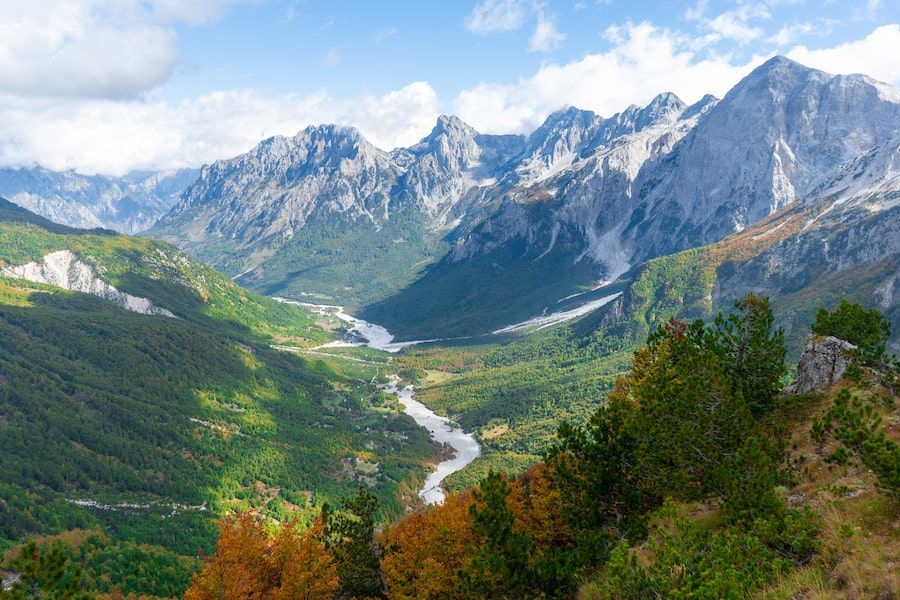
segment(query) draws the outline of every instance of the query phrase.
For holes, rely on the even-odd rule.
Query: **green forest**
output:
[[[170,311],[174,317],[137,314],[94,296],[0,276],[0,436],[0,569],[10,598],[546,598],[808,598],[878,597],[895,590],[900,456],[897,409],[898,365],[888,352],[893,323],[878,311],[844,300],[804,305],[788,331],[778,322],[785,300],[749,295],[716,311],[708,292],[720,263],[706,248],[651,261],[635,271],[618,300],[574,323],[536,332],[409,348],[395,357],[369,348],[312,348],[343,334],[339,321],[250,293],[161,241],[59,227],[10,205],[0,210],[0,267],[38,261],[54,250],[69,249],[107,283]],[[485,454],[445,483],[451,493],[444,504],[424,508],[415,493],[439,450],[382,388],[393,371],[417,386],[417,398],[477,433]],[[803,339],[843,339],[854,346],[844,379],[820,392],[786,395],[780,391],[795,377]]]
[[[362,483],[379,499],[379,521],[401,515],[403,492],[425,473],[425,464],[435,453],[427,434],[393,404],[384,405],[379,386],[388,365],[382,361],[362,364],[335,356],[288,353],[270,346],[305,348],[335,335],[307,311],[256,296],[162,242],[96,231],[86,232],[47,225],[26,212],[7,207],[0,225],[0,259],[4,265],[25,263],[58,249],[71,249],[110,284],[170,310],[177,318],[137,314],[93,296],[9,278],[0,278],[0,505],[0,552],[12,551],[25,537],[62,536],[71,559],[82,565],[83,583],[90,591],[179,596],[199,564],[198,555],[212,552],[218,532],[216,520],[228,511],[253,510],[272,519],[311,521],[323,504],[346,495]]]

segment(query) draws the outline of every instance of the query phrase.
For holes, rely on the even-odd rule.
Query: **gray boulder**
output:
[[[824,337],[811,335],[802,354],[798,364],[797,375],[795,381],[784,389],[783,394],[793,394],[822,391],[841,379],[851,364],[856,346],[848,342],[832,336]]]

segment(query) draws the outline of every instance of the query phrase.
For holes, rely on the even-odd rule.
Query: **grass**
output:
[[[786,485],[780,488],[781,496],[790,507],[808,506],[818,515],[821,528],[818,538],[822,549],[806,563],[796,566],[760,589],[746,590],[746,597],[761,600],[792,600],[871,599],[894,598],[900,585],[900,503],[877,485],[875,476],[857,463],[838,465],[825,460],[833,449],[833,441],[823,446],[814,442],[811,435],[813,420],[826,413],[840,388],[849,387],[857,394],[893,394],[891,390],[883,388],[871,373],[860,385],[845,380],[824,394],[808,394],[783,398],[766,424],[771,431],[780,428],[787,432],[787,451]],[[688,519],[701,530],[715,531],[725,527],[722,511],[715,502],[677,504],[677,512]],[[891,395],[892,402],[881,404],[880,412],[891,429],[889,436],[900,436],[900,404],[896,395]],[[600,597],[604,574],[602,570],[587,576],[579,594],[580,599]],[[640,545],[629,550],[644,565],[654,558]]]

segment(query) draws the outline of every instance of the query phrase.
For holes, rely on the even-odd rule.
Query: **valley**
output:
[[[446,495],[442,484],[446,478],[463,469],[481,454],[481,448],[477,440],[448,418],[439,416],[426,406],[414,399],[415,391],[413,385],[404,385],[400,376],[392,372],[383,391],[397,397],[404,413],[411,417],[418,425],[429,432],[431,438],[436,444],[449,447],[450,456],[437,464],[432,472],[428,474],[417,495],[428,504],[442,503]],[[323,352],[325,348],[348,348],[364,346],[377,351],[393,353],[414,345],[438,342],[443,340],[434,340],[392,343],[393,336],[383,327],[353,317],[337,306],[304,304],[275,297],[278,302],[303,306],[315,313],[334,317],[353,326],[342,339],[333,341],[305,350],[293,350],[304,354],[320,356],[334,356]],[[343,360],[367,361],[344,356]]]
[[[266,138],[244,153],[194,168],[106,176],[25,166],[0,170],[0,267],[0,566],[19,577],[49,561],[93,598],[392,598],[793,598],[880,597],[896,583],[898,428],[896,391],[900,322],[900,91],[864,75],[833,75],[778,55],[757,64],[724,94],[686,103],[670,91],[606,116],[574,107],[557,109],[528,133],[483,134],[454,115],[440,115],[419,142],[383,150],[353,126],[325,123]],[[812,381],[809,392],[785,387],[796,378]]]

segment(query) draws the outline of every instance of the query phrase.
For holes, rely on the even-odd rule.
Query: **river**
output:
[[[396,395],[405,412],[420,426],[428,430],[432,439],[439,443],[448,445],[454,450],[454,456],[437,464],[434,471],[429,474],[418,494],[426,504],[442,504],[446,495],[442,485],[447,477],[465,467],[481,454],[481,447],[473,435],[464,431],[460,426],[448,418],[440,416],[414,398],[414,386],[400,387],[400,377],[396,374],[391,376],[389,384],[383,389],[388,392]],[[302,306],[316,313],[332,315],[352,325],[347,339],[327,343],[316,348],[348,347],[365,345],[378,350],[395,353],[405,347],[435,340],[426,340],[407,342],[393,342],[393,335],[383,327],[348,315],[341,306],[309,304],[275,297],[277,301]]]
[[[435,442],[448,445],[454,450],[454,456],[437,464],[434,471],[428,475],[419,495],[426,504],[441,504],[446,497],[442,485],[447,477],[467,466],[481,454],[481,447],[473,435],[464,431],[460,426],[448,418],[438,415],[414,398],[415,390],[412,386],[400,387],[400,378],[395,373],[384,390],[396,395],[404,410],[418,425],[427,429]],[[327,343],[313,349],[365,346],[395,354],[406,347],[429,342],[443,341],[439,339],[394,342],[394,336],[382,326],[359,319],[345,312],[342,306],[307,303],[275,297],[276,301],[302,306],[318,314],[334,316],[352,326],[345,339]],[[542,315],[496,330],[492,334],[498,334],[528,329],[537,330],[577,318],[606,304],[620,296],[620,292],[585,302],[575,308]]]

